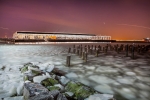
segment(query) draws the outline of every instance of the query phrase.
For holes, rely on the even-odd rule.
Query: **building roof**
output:
[[[17,34],[54,34],[67,35],[80,35],[93,36],[97,36],[95,34],[91,34],[81,33],[73,33],[59,32],[43,32],[29,31],[17,31]]]

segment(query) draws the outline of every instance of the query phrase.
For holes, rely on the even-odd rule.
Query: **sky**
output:
[[[0,37],[5,37],[6,34],[7,36],[8,37],[12,37],[13,33],[17,31],[29,31],[52,32],[57,32],[78,33],[86,33],[91,34],[111,36],[113,40],[114,39],[119,40],[133,40],[142,39],[146,37],[150,37],[150,0],[0,0]]]

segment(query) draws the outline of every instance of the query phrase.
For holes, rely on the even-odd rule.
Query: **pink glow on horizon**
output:
[[[10,37],[12,37],[12,34],[16,31],[45,31],[50,32],[54,31],[62,32],[83,33],[87,33],[99,35],[108,35],[112,36],[113,39],[141,39],[145,37],[148,37],[150,33],[150,29],[148,29],[150,26],[150,19],[149,21],[150,15],[150,1],[148,0],[129,0],[131,1],[124,0],[116,1],[118,0],[106,1],[97,1],[83,0],[79,1],[73,0],[72,1],[66,0],[62,1],[52,0],[51,1],[47,0],[39,1],[41,0],[34,0],[24,1],[16,0],[12,1],[8,0],[1,0],[0,3],[0,27],[4,27],[0,28],[0,37],[4,37],[5,33],[6,34]],[[133,27],[133,25],[142,26],[144,27]],[[126,25],[117,25],[119,24],[128,24]],[[10,30],[4,29],[2,29],[4,28],[8,28]]]

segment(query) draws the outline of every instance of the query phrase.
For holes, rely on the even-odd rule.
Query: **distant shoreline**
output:
[[[57,43],[55,44],[60,43],[150,43],[150,42],[142,41],[124,41],[110,40],[47,40],[49,41],[41,40],[34,40],[36,39],[25,40],[19,39],[21,40],[17,40],[10,38],[0,38],[0,44],[53,44]]]

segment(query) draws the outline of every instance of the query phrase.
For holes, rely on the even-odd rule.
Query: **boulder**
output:
[[[41,84],[45,86],[45,87],[50,86],[54,86],[52,85],[58,84],[58,81],[52,78],[48,78],[44,79],[42,82],[41,80]]]
[[[63,71],[58,69],[59,68],[55,68],[51,71],[55,74],[61,76],[65,76],[66,72]]]
[[[38,83],[34,83],[28,82],[29,83],[25,83],[24,86],[24,90],[23,95],[25,100],[53,100],[54,97],[52,96],[48,89],[45,88],[45,87]]]
[[[28,99],[26,100],[54,100],[54,98],[50,93],[44,94],[46,93],[42,93],[40,94],[39,94],[35,96],[31,97]]]
[[[88,97],[94,93],[95,91],[92,89],[81,84],[82,83],[69,82],[65,88],[66,91],[68,92],[72,92],[74,95],[74,97],[72,98],[77,99],[84,99]]]
[[[60,93],[59,93],[57,97],[57,100],[69,100],[64,96],[66,95],[64,95]]]

